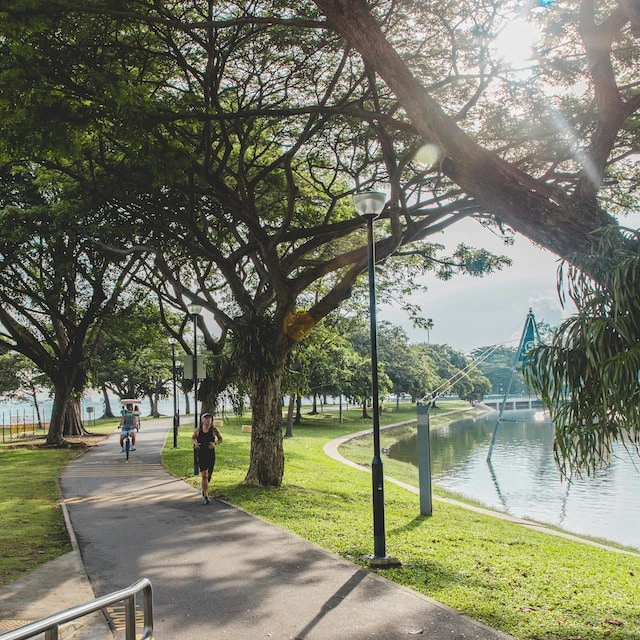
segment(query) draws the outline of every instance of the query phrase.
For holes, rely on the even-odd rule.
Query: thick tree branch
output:
[[[571,259],[578,250],[588,250],[591,245],[590,230],[616,223],[615,219],[593,204],[584,208],[579,201],[575,203],[552,187],[521,171],[480,146],[454,123],[412,74],[404,62],[386,39],[364,0],[315,0],[315,4],[323,11],[330,26],[343,35],[349,44],[359,51],[368,65],[375,69],[399,99],[417,130],[428,140],[437,142],[445,154],[440,167],[444,173],[471,195],[488,211],[498,216],[514,229],[560,256]]]

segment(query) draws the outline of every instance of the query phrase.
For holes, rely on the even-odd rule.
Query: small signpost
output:
[[[430,434],[429,411],[431,407],[431,401],[421,402],[417,404],[417,441],[418,459],[420,502],[420,511],[421,515],[428,516],[432,516],[432,497],[431,474],[430,445]]]

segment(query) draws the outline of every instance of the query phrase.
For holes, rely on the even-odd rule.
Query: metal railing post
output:
[[[76,619],[103,609],[115,603],[125,601],[126,640],[136,640],[135,599],[137,594],[141,592],[143,596],[143,605],[144,627],[138,640],[151,640],[153,635],[153,619],[152,586],[150,581],[146,578],[142,578],[129,587],[98,598],[90,602],[76,606],[23,626],[0,635],[0,640],[28,640],[44,633],[45,640],[59,640],[59,627]]]

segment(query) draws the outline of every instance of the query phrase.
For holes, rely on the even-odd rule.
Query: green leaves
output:
[[[622,230],[624,242],[618,242],[620,230],[616,227],[602,231],[592,255],[580,259],[581,263],[591,273],[598,274],[598,282],[573,266],[568,270],[566,286],[570,296],[577,306],[577,313],[563,322],[555,333],[550,345],[536,348],[524,373],[527,380],[541,396],[556,426],[555,452],[557,461],[564,475],[591,473],[598,467],[609,464],[611,447],[614,441],[621,441],[637,452],[640,435],[640,294],[640,238],[638,232],[628,229]]]
[[[277,371],[278,364],[283,356],[283,352],[279,348],[275,338],[278,333],[274,325],[274,320],[267,315],[247,314],[235,320],[231,340],[233,357],[237,362],[239,368],[245,379],[252,383],[273,378]]]

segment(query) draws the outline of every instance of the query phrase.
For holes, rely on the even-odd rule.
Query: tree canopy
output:
[[[381,179],[390,182],[393,193],[403,193],[403,208],[394,203],[378,226],[377,257],[389,272],[405,267],[404,287],[421,271],[439,269],[448,277],[455,268],[478,274],[505,265],[506,260],[463,247],[450,259],[435,260],[441,248],[424,240],[446,226],[442,212],[449,209],[421,184],[422,169],[412,165],[413,142],[398,122],[394,137],[378,123],[381,118],[393,121],[394,103],[352,52],[322,25],[270,3],[257,2],[247,7],[231,3],[211,4],[206,9],[186,3],[143,6],[125,2],[118,11],[88,4],[68,12],[49,4],[37,30],[24,27],[10,11],[7,32],[12,36],[10,53],[32,72],[12,84],[5,103],[15,105],[25,94],[42,106],[52,93],[60,110],[75,117],[68,138],[58,139],[34,112],[22,110],[12,119],[23,131],[33,118],[47,137],[43,148],[11,138],[9,152],[29,150],[41,164],[72,178],[103,206],[111,224],[130,230],[120,250],[155,254],[146,282],[166,301],[184,309],[188,300],[197,301],[214,317],[221,335],[207,334],[210,349],[220,351],[222,341],[231,336],[233,354],[254,386],[252,452],[247,481],[278,485],[282,479],[283,461],[280,428],[280,388],[284,367],[293,347],[353,292],[368,257],[365,236],[348,198],[356,188],[374,187]],[[98,228],[94,241],[109,244]],[[51,56],[62,65],[50,72]],[[23,49],[25,35],[33,48]],[[99,56],[101,73],[93,74]]]
[[[638,166],[632,159],[638,148],[637,112],[640,106],[638,87],[640,17],[630,2],[611,0],[595,4],[592,0],[547,2],[527,7],[523,16],[540,28],[541,38],[527,72],[514,73],[491,49],[491,43],[515,16],[522,17],[519,3],[493,2],[480,9],[476,2],[433,4],[403,3],[368,3],[363,0],[315,0],[330,26],[361,54],[369,68],[380,75],[423,140],[436,145],[439,155],[438,174],[462,188],[476,212],[485,212],[566,259],[575,260],[592,246],[592,232],[616,222],[613,215],[638,204]]]
[[[60,444],[64,432],[71,434],[82,432],[82,425],[74,403],[85,388],[91,356],[99,337],[101,324],[108,313],[113,310],[138,261],[137,257],[114,256],[102,251],[88,238],[84,229],[78,225],[76,215],[78,210],[94,212],[84,198],[47,172],[5,171],[0,175],[0,200],[2,204],[2,223],[0,227],[0,340],[3,350],[13,350],[31,360],[49,379],[54,392],[54,406],[47,440],[48,444]]]
[[[116,393],[120,398],[148,398],[152,416],[158,417],[158,398],[169,394],[168,384],[172,379],[171,347],[167,338],[167,330],[161,319],[160,312],[155,300],[147,290],[131,287],[121,298],[120,305],[103,321],[102,332],[90,372],[92,384],[96,387]],[[180,323],[177,317],[168,318],[177,327]]]
[[[283,471],[280,399],[284,369],[295,345],[357,289],[368,256],[362,221],[354,215],[349,197],[358,190],[388,186],[389,200],[376,227],[376,260],[399,290],[420,274],[432,270],[446,278],[459,269],[478,275],[506,265],[506,260],[463,246],[452,256],[442,256],[434,237],[463,218],[472,217],[508,236],[509,226],[564,257],[591,246],[591,234],[637,198],[631,154],[637,146],[636,24],[622,4],[606,3],[597,10],[586,0],[572,13],[572,3],[554,3],[547,13],[530,10],[545,32],[545,49],[526,76],[515,75],[498,60],[490,45],[516,4],[500,1],[479,9],[476,3],[367,2],[355,0],[217,2],[157,1],[15,2],[2,5],[0,84],[2,166],[49,173],[73,182],[109,228],[90,224],[85,231],[92,244],[120,255],[153,255],[145,281],[165,302],[185,311],[188,300],[200,303],[216,321],[218,333],[200,323],[210,350],[220,353],[229,337],[233,353],[254,383],[252,449],[247,481],[279,486]],[[588,89],[578,97],[574,86],[584,80]],[[567,123],[558,136],[556,122]]]

